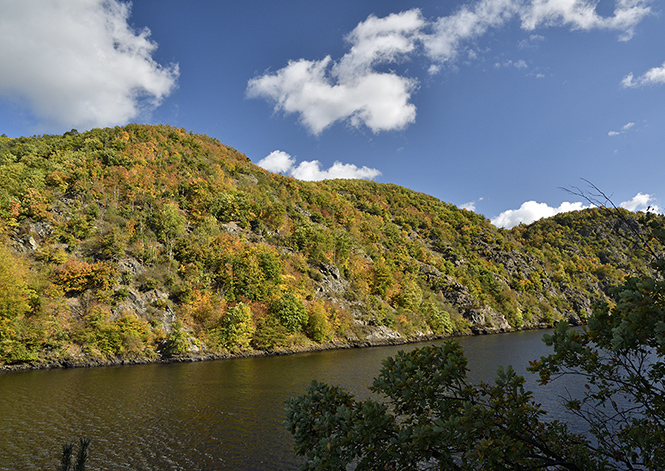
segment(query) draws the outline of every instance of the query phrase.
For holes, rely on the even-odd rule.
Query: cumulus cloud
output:
[[[425,19],[418,8],[380,18],[371,15],[345,37],[351,48],[338,61],[329,56],[319,60],[300,59],[289,61],[286,66],[274,72],[267,72],[248,81],[247,96],[251,98],[263,98],[273,103],[275,111],[298,115],[300,122],[316,136],[334,123],[345,122],[355,127],[365,126],[375,133],[383,131],[400,130],[415,122],[416,109],[410,98],[418,86],[418,81],[385,67],[423,55],[430,63],[427,67],[428,74],[436,74],[442,70],[442,65],[461,56],[471,58],[476,55],[472,44],[490,30],[502,27],[511,20],[518,19],[524,31],[534,31],[539,28],[559,26],[585,30],[606,29],[619,31],[621,41],[632,38],[635,26],[651,11],[647,0],[618,0],[612,16],[602,16],[596,10],[597,2],[590,0],[481,0],[461,7],[450,15],[434,19]],[[534,47],[544,38],[534,32],[522,47]],[[519,68],[526,68],[524,60],[507,64]]]
[[[301,162],[298,166],[293,169],[291,173],[293,177],[301,180],[316,181],[339,178],[346,179],[372,179],[381,174],[378,170],[364,166],[360,168],[353,164],[344,164],[338,161],[333,164],[333,166],[326,170],[320,168],[320,162],[315,160],[307,162]]]
[[[290,154],[279,150],[275,150],[257,163],[257,165],[271,172],[278,173],[288,173],[293,167],[296,161]]]
[[[564,202],[558,207],[551,207],[545,203],[539,203],[535,201],[527,201],[522,204],[519,209],[505,211],[495,218],[491,219],[492,224],[498,227],[511,228],[521,223],[528,224],[542,218],[549,217],[562,212],[566,212],[584,209],[591,206],[585,206],[580,202]]]
[[[622,81],[622,85],[627,88],[630,87],[639,87],[649,85],[665,84],[665,62],[661,67],[654,67],[641,76],[636,79],[632,73],[626,76]]]
[[[482,196],[475,201],[471,201],[463,204],[459,206],[461,209],[465,209],[471,211],[475,211],[476,209],[476,204],[479,202],[483,201],[484,199]]]
[[[308,161],[304,161],[296,165],[296,159],[289,154],[280,150],[276,150],[258,162],[257,165],[271,172],[282,173],[291,176],[300,180],[313,181],[319,181],[329,179],[372,179],[382,174],[379,170],[365,166],[359,167],[353,164],[346,164],[336,161],[329,169],[322,169],[321,164],[318,160]]]
[[[346,121],[357,127],[365,125],[374,132],[402,129],[415,121],[416,107],[408,101],[417,84],[415,80],[392,73],[375,71],[376,66],[397,61],[414,50],[417,33],[421,30],[423,23],[419,10],[411,10],[379,19],[373,15],[358,25],[347,37],[352,49],[335,64],[329,56],[319,61],[304,60],[290,61],[287,66],[274,73],[269,73],[250,79],[246,94],[251,98],[265,98],[273,102],[276,111],[299,114],[301,122],[314,134],[318,134],[335,122]]]
[[[551,207],[545,203],[538,203],[535,201],[527,201],[521,205],[519,209],[505,211],[495,218],[491,219],[491,223],[498,227],[511,228],[519,224],[529,224],[540,219],[553,216],[559,213],[580,210],[589,208],[594,206],[584,204],[580,202],[564,202],[558,207]],[[654,195],[639,193],[630,200],[620,203],[619,206],[630,211],[640,211],[648,209],[654,212],[660,212],[659,208],[655,204],[656,200]]]
[[[640,192],[634,197],[631,200],[620,203],[620,207],[621,207],[630,211],[642,211],[648,208],[654,212],[660,212],[658,206],[655,204],[656,200],[654,196],[649,194],[644,194]]]
[[[621,31],[620,40],[627,41],[633,36],[635,26],[652,11],[645,0],[618,0],[613,15],[606,17],[599,15],[596,10],[597,2],[582,0],[534,0],[525,2],[520,0],[482,0],[470,6],[464,6],[450,16],[438,18],[434,23],[433,34],[424,37],[424,44],[430,57],[439,61],[455,59],[466,44],[479,38],[493,28],[499,28],[514,18],[520,18],[522,29],[530,31],[545,27],[564,26],[581,30],[604,29]],[[532,34],[529,41],[519,43],[523,47],[529,47],[542,40],[542,35]]]
[[[150,30],[135,31],[128,23],[131,5],[117,0],[70,0],[66,1],[34,0],[27,2],[0,0],[0,64],[0,94],[30,108],[33,114],[47,126],[87,128],[123,124],[160,104],[174,89],[179,72],[177,63],[164,67],[151,58],[158,45],[150,39]]]

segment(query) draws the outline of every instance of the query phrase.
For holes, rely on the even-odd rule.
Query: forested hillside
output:
[[[122,127],[16,139],[0,137],[0,364],[80,364],[128,359],[156,359],[185,355],[218,355],[393,342],[458,333],[490,332],[548,325],[561,318],[582,323],[595,300],[606,298],[608,290],[627,274],[644,268],[646,260],[633,234],[639,227],[633,214],[620,210],[597,209],[568,213],[508,231],[495,228],[484,217],[396,185],[356,180],[304,182],[268,172],[252,164],[244,155],[212,138],[165,126],[130,125]]]

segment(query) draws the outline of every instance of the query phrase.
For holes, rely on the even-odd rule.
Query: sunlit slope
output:
[[[305,182],[267,172],[251,163],[245,156],[215,139],[166,126],[129,125],[125,127],[18,139],[0,138],[0,216],[3,238],[0,253],[0,362],[86,362],[116,358],[156,358],[182,354],[222,354],[256,350],[302,349],[323,346],[390,342],[462,332],[490,332],[545,325],[562,318],[578,323],[624,274],[644,267],[646,256],[634,247],[635,216],[628,212],[597,209],[565,214],[508,231],[495,228],[486,218],[400,186],[357,180]]]

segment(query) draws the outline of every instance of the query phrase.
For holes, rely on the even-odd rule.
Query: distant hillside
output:
[[[634,246],[632,231],[639,229],[632,212],[597,209],[568,213],[509,231],[495,228],[484,217],[396,185],[356,180],[339,180],[311,183],[269,173],[251,163],[245,156],[216,140],[166,126],[129,125],[124,127],[15,139],[0,137],[0,364],[32,363],[81,364],[129,359],[150,360],[185,355],[215,356],[258,351],[285,351],[334,346],[378,344],[472,332],[492,332],[549,325],[561,318],[578,324],[625,274],[645,269],[645,255]]]

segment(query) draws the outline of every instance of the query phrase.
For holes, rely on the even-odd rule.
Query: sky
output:
[[[588,200],[574,193],[594,194],[597,187],[616,205],[635,211],[663,206],[665,166],[665,5],[659,0],[490,0],[468,1],[435,0],[243,1],[195,0],[125,1],[117,0],[0,0],[0,134],[18,137],[137,123],[168,124],[219,139],[268,170],[304,180],[362,178],[404,186],[486,216],[497,226],[506,227],[589,206]]]

